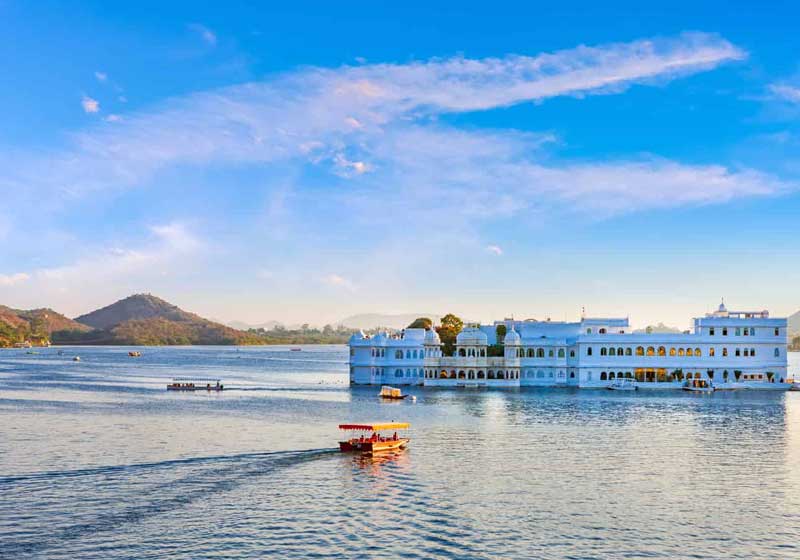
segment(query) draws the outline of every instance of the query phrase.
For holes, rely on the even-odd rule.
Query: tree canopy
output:
[[[505,325],[503,324],[499,324],[496,328],[496,332],[497,344],[503,344],[505,335],[507,334],[507,329]]]
[[[457,335],[463,328],[463,320],[452,314],[449,313],[441,318],[441,324],[437,329],[441,341],[443,346],[442,350],[445,355],[452,355],[455,345]]]
[[[433,326],[433,321],[429,318],[425,317],[421,317],[416,319],[410,324],[409,324],[407,328],[420,328],[429,329]]]

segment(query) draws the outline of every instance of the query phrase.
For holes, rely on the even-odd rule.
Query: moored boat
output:
[[[128,353],[129,357],[141,357],[141,352],[137,351],[129,351]]]
[[[410,423],[401,423],[392,422],[388,423],[354,424],[340,424],[339,429],[352,432],[351,437],[344,441],[339,441],[340,451],[345,452],[370,453],[376,453],[404,449],[408,444],[411,438],[398,436],[397,431],[409,429]],[[385,436],[380,433],[383,431],[393,431],[393,436]]]
[[[622,379],[618,379],[613,382],[606,388],[610,390],[621,391],[633,391],[637,390],[636,380],[632,379],[624,378]]]
[[[707,379],[692,379],[686,381],[683,386],[682,389],[686,391],[708,393],[716,391],[714,387]]]
[[[401,389],[388,386],[382,386],[379,395],[379,397],[387,399],[393,399],[400,400],[405,399],[408,395],[403,395]]]

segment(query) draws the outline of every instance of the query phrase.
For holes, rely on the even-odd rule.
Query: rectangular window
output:
[[[774,330],[774,334],[775,336],[779,336],[779,328],[775,328]]]
[[[592,355],[592,349],[591,347],[587,347],[587,355],[590,356]]]
[[[714,328],[710,328],[709,331],[710,336],[714,336],[715,334],[715,330]]]

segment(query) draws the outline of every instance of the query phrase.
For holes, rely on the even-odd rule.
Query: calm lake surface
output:
[[[486,390],[409,389],[418,402],[379,403],[376,388],[348,387],[346,347],[322,346],[291,353],[287,348],[142,348],[142,358],[128,358],[128,348],[49,348],[30,356],[23,350],[0,350],[0,558],[433,558],[800,558],[800,393],[729,392],[706,395],[677,392],[621,394],[607,391],[552,389]],[[410,420],[412,444],[406,453],[379,459],[363,459],[335,452],[340,421]],[[166,383],[175,376],[221,377],[229,392],[180,394],[166,392]],[[800,378],[800,358],[793,354],[789,371]]]

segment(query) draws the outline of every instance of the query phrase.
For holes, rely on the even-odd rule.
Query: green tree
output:
[[[498,324],[496,328],[496,334],[497,344],[503,344],[505,335],[507,334],[507,329],[505,325],[503,324]]]
[[[421,317],[416,319],[410,324],[409,324],[407,328],[419,328],[430,329],[433,323],[431,319],[426,317]]]
[[[463,321],[458,317],[452,314],[448,314],[441,318],[441,324],[437,329],[443,347],[442,350],[445,355],[449,356],[453,354],[457,335],[463,328]]]

